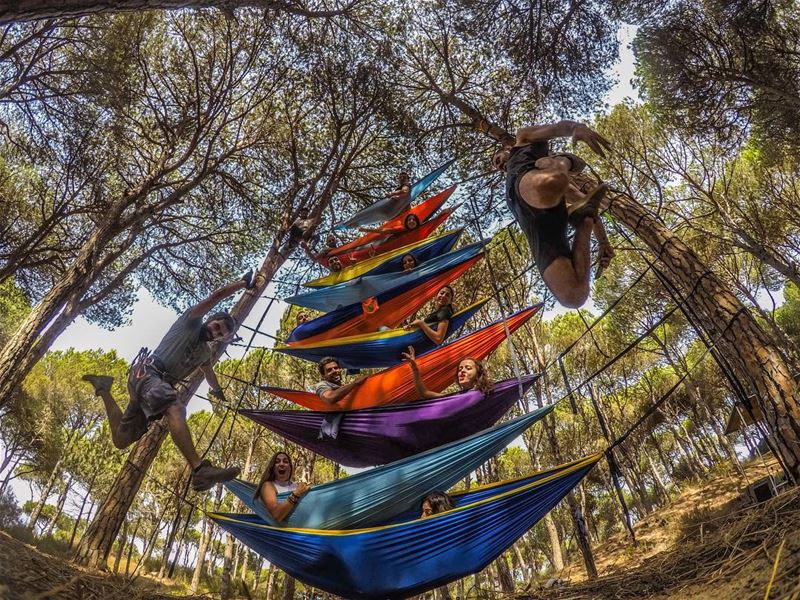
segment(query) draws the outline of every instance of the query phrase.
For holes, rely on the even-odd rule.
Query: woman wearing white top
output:
[[[292,480],[293,466],[291,459],[286,452],[277,452],[270,460],[253,497],[261,500],[270,514],[276,521],[281,522],[289,515],[300,500],[311,488],[305,483],[296,483]],[[283,502],[278,501],[278,493],[291,492]]]

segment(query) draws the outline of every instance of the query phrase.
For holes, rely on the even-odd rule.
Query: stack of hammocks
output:
[[[540,305],[532,306],[437,347],[421,330],[397,328],[437,293],[484,257],[483,242],[454,249],[462,230],[434,233],[454,209],[435,214],[455,191],[455,185],[412,206],[413,201],[447,169],[448,162],[413,185],[408,201],[381,200],[337,226],[341,229],[384,221],[383,232],[403,223],[410,213],[418,217],[421,226],[407,232],[369,233],[328,253],[347,258],[348,268],[304,284],[312,290],[285,300],[326,313],[297,327],[277,352],[315,362],[326,356],[335,356],[344,369],[379,369],[332,408],[310,392],[265,386],[261,389],[310,410],[241,410],[244,415],[281,436],[345,466],[375,468],[313,488],[282,523],[277,523],[254,496],[256,486],[239,480],[226,485],[253,514],[215,514],[211,517],[223,528],[288,573],[307,584],[349,598],[399,598],[423,592],[484,568],[550,510],[587,474],[602,455],[597,454],[522,478],[470,489],[453,495],[455,509],[420,520],[420,500],[431,491],[447,489],[493,456],[552,410],[552,405],[497,424],[538,379],[534,374],[495,383],[488,394],[475,389],[432,399],[418,399],[410,366],[401,359],[408,345],[415,347],[420,374],[426,387],[439,393],[452,383],[458,362],[465,357],[483,360],[539,310]],[[451,316],[445,340],[461,330],[488,301],[480,300]],[[335,438],[319,434],[331,412],[342,413]],[[402,257],[412,253],[418,266],[401,273]]]

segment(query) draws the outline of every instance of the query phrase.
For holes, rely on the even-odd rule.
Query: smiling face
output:
[[[457,383],[462,390],[472,389],[478,377],[478,366],[474,360],[470,359],[464,359],[459,364],[457,368],[457,374],[456,379]]]
[[[406,172],[401,172],[400,174],[399,172],[398,180],[400,187],[410,184],[410,177],[408,173]]]
[[[419,225],[419,220],[417,216],[413,214],[409,214],[405,219],[405,229],[410,230],[416,229]]]
[[[507,162],[510,156],[511,151],[509,147],[504,147],[499,150],[495,152],[492,158],[492,165],[495,170],[505,171]]]
[[[413,255],[405,255],[402,259],[402,263],[403,271],[409,271],[415,267],[416,267],[416,260]]]
[[[290,457],[284,453],[279,453],[275,458],[273,470],[274,476],[274,480],[280,483],[286,483],[291,479],[293,468]]]
[[[340,385],[342,381],[342,375],[341,370],[337,362],[332,361],[324,364],[322,376],[324,380],[335,384]]]
[[[444,307],[452,302],[453,296],[453,290],[449,286],[445,286],[439,290],[435,298],[435,303],[438,308]]]
[[[340,272],[342,269],[342,265],[340,259],[337,257],[332,257],[329,261],[329,268],[331,272]]]

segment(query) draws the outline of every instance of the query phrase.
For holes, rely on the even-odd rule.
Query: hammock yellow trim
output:
[[[458,230],[453,230],[434,236],[425,238],[421,240],[373,257],[346,268],[336,273],[330,273],[329,275],[304,283],[303,287],[324,287],[345,282],[360,276],[378,266],[384,262],[412,251],[419,247],[444,237],[453,233]]]
[[[352,343],[357,343],[382,339],[388,339],[401,336],[407,334],[409,331],[402,327],[384,331],[341,337],[312,344],[305,344],[301,341],[292,343],[288,345],[275,346],[274,350],[305,348],[317,348],[334,347]],[[453,314],[454,317],[483,304],[485,304],[491,300],[487,298],[480,300]]]
[[[491,496],[475,502],[427,517],[426,520],[434,519],[443,515],[465,510],[503,498],[523,492],[546,483],[599,461],[606,451],[600,451],[577,460],[570,464],[568,468],[561,470],[561,466],[553,468],[560,470],[548,476],[521,487],[509,490],[495,496]],[[413,519],[415,520],[381,526],[366,528],[342,530],[326,530],[302,528],[289,528],[277,527],[265,524],[248,523],[248,527],[312,534],[320,536],[343,536],[356,535],[404,526],[422,519]],[[527,478],[523,477],[493,483],[468,490],[476,491],[506,484]],[[238,520],[219,513],[212,513],[208,515],[222,521],[238,522]]]

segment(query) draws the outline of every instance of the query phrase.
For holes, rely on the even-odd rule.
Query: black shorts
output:
[[[564,257],[571,258],[572,252],[568,236],[568,214],[565,198],[555,207],[544,209],[533,208],[523,201],[517,199],[516,195],[507,197],[508,204],[518,223],[527,238],[533,258],[540,273],[544,273],[545,269],[558,257]]]
[[[161,372],[152,366],[146,366],[138,378],[136,368],[132,368],[128,378],[128,390],[130,399],[122,417],[120,427],[130,431],[137,440],[145,434],[149,426],[150,421],[160,418],[169,407],[178,401],[178,394],[174,387],[162,378]]]

